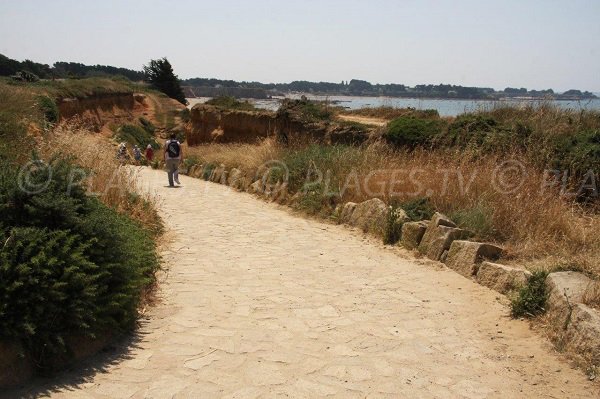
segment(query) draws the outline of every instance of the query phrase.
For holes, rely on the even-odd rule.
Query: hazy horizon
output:
[[[456,1],[383,1],[367,3],[356,1],[308,1],[284,3],[266,0],[209,2],[179,1],[173,4],[163,1],[125,1],[106,0],[101,2],[63,0],[41,3],[30,0],[0,5],[0,53],[19,60],[27,59],[48,64],[63,61],[119,66],[138,70],[151,59],[166,56],[181,79],[197,77],[280,83],[298,80],[338,82],[361,78],[373,83],[432,84],[440,83],[494,88],[523,87],[537,90],[550,88],[561,92],[572,88],[600,93],[600,46],[597,40],[600,35],[600,2],[578,0],[567,3],[555,1]]]

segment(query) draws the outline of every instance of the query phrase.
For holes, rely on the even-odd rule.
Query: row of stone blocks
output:
[[[256,180],[245,175],[241,170],[234,168],[227,170],[225,165],[221,164],[208,170],[202,165],[195,165],[188,169],[186,173],[191,177],[202,178],[208,181],[230,186],[239,191],[246,191],[250,193],[261,195],[272,201],[283,203],[288,200],[287,182],[267,183],[263,178],[256,178]]]
[[[440,213],[436,213],[429,222],[408,222],[403,225],[401,243],[406,248],[418,250],[431,259],[444,262],[448,267],[469,278],[473,278],[480,284],[506,294],[526,284],[531,273],[524,269],[493,263],[502,255],[502,249],[494,245],[463,240],[471,235],[467,231],[457,228],[453,222]],[[549,273],[545,282],[548,298],[546,306],[548,320],[554,325],[554,331],[560,331],[560,344],[569,347],[596,366],[600,366],[600,312],[584,304],[584,297],[597,283],[581,273],[570,271]]]
[[[435,213],[430,221],[412,222],[404,223],[402,228],[401,243],[406,249],[416,249],[430,259],[443,262],[450,268],[469,278],[473,278],[479,283],[502,293],[507,293],[511,290],[526,283],[530,273],[524,269],[493,263],[502,255],[502,248],[491,244],[468,241],[472,234],[468,231],[457,227],[455,223],[441,213]]]
[[[408,249],[417,250],[432,260],[440,261],[464,276],[501,293],[506,294],[527,283],[531,273],[524,269],[495,263],[502,255],[502,248],[492,244],[468,241],[472,234],[466,230],[458,228],[449,218],[440,213],[435,213],[430,221],[411,222],[403,210],[397,208],[394,220],[402,226],[401,245]],[[551,323],[556,324],[556,330],[562,331],[560,338],[561,344],[582,355],[594,365],[600,365],[600,312],[582,303],[585,293],[596,283],[581,273],[569,271],[549,274],[546,280],[546,286],[549,297],[547,303],[548,316]],[[339,223],[344,223],[375,234],[380,234],[391,210],[381,199],[374,198],[360,203],[350,202],[336,208],[335,213]],[[222,165],[212,170],[207,180],[228,185],[236,189],[264,196],[273,201],[282,202],[293,202],[298,195],[288,199],[287,183],[268,184],[260,179],[254,181],[235,168],[228,171]],[[200,165],[187,171],[192,177],[204,177],[204,168]]]

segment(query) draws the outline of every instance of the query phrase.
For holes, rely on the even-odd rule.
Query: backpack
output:
[[[167,153],[170,159],[171,158],[178,158],[180,154],[180,145],[176,140],[172,140],[168,142],[167,147]]]

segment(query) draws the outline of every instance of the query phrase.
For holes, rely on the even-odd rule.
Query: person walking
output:
[[[153,161],[153,158],[154,152],[152,147],[151,144],[148,144],[147,148],[146,146],[145,155],[146,159],[149,163]]]
[[[117,157],[117,158],[121,163],[125,163],[128,157],[126,144],[125,142],[121,142],[118,148]]]
[[[137,146],[139,145],[134,145],[133,151],[135,162],[136,160],[136,164],[139,164],[141,160],[142,155],[141,153],[141,149]]]
[[[164,158],[166,166],[168,178],[169,186],[174,188],[174,182],[180,184],[178,177],[178,168],[183,158],[183,151],[180,142],[176,138],[176,134],[171,134],[170,139],[166,141],[164,149]]]

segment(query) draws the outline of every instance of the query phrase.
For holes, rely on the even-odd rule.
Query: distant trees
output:
[[[176,100],[185,105],[187,102],[178,78],[174,73],[173,69],[167,58],[162,58],[155,60],[150,60],[149,64],[143,66],[144,73],[147,81],[153,86],[168,96]]]
[[[138,71],[125,68],[103,65],[95,65],[89,66],[81,63],[71,62],[55,62],[53,66],[54,72],[57,76],[66,77],[79,77],[102,76],[110,75],[113,76],[123,76],[133,81],[140,81],[144,79],[144,75],[142,71]]]
[[[46,64],[39,63],[29,60],[19,61],[12,59],[0,54],[0,76],[18,76],[22,75],[29,76],[33,74],[42,79],[61,78],[83,78],[97,76],[123,76],[133,81],[140,81],[144,79],[144,75],[142,71],[137,71],[125,68],[103,65],[86,65],[81,63],[71,62],[55,62],[52,67]]]
[[[348,89],[351,94],[359,94],[364,92],[368,92],[373,90],[373,88],[372,84],[363,80],[353,79],[349,82]]]

